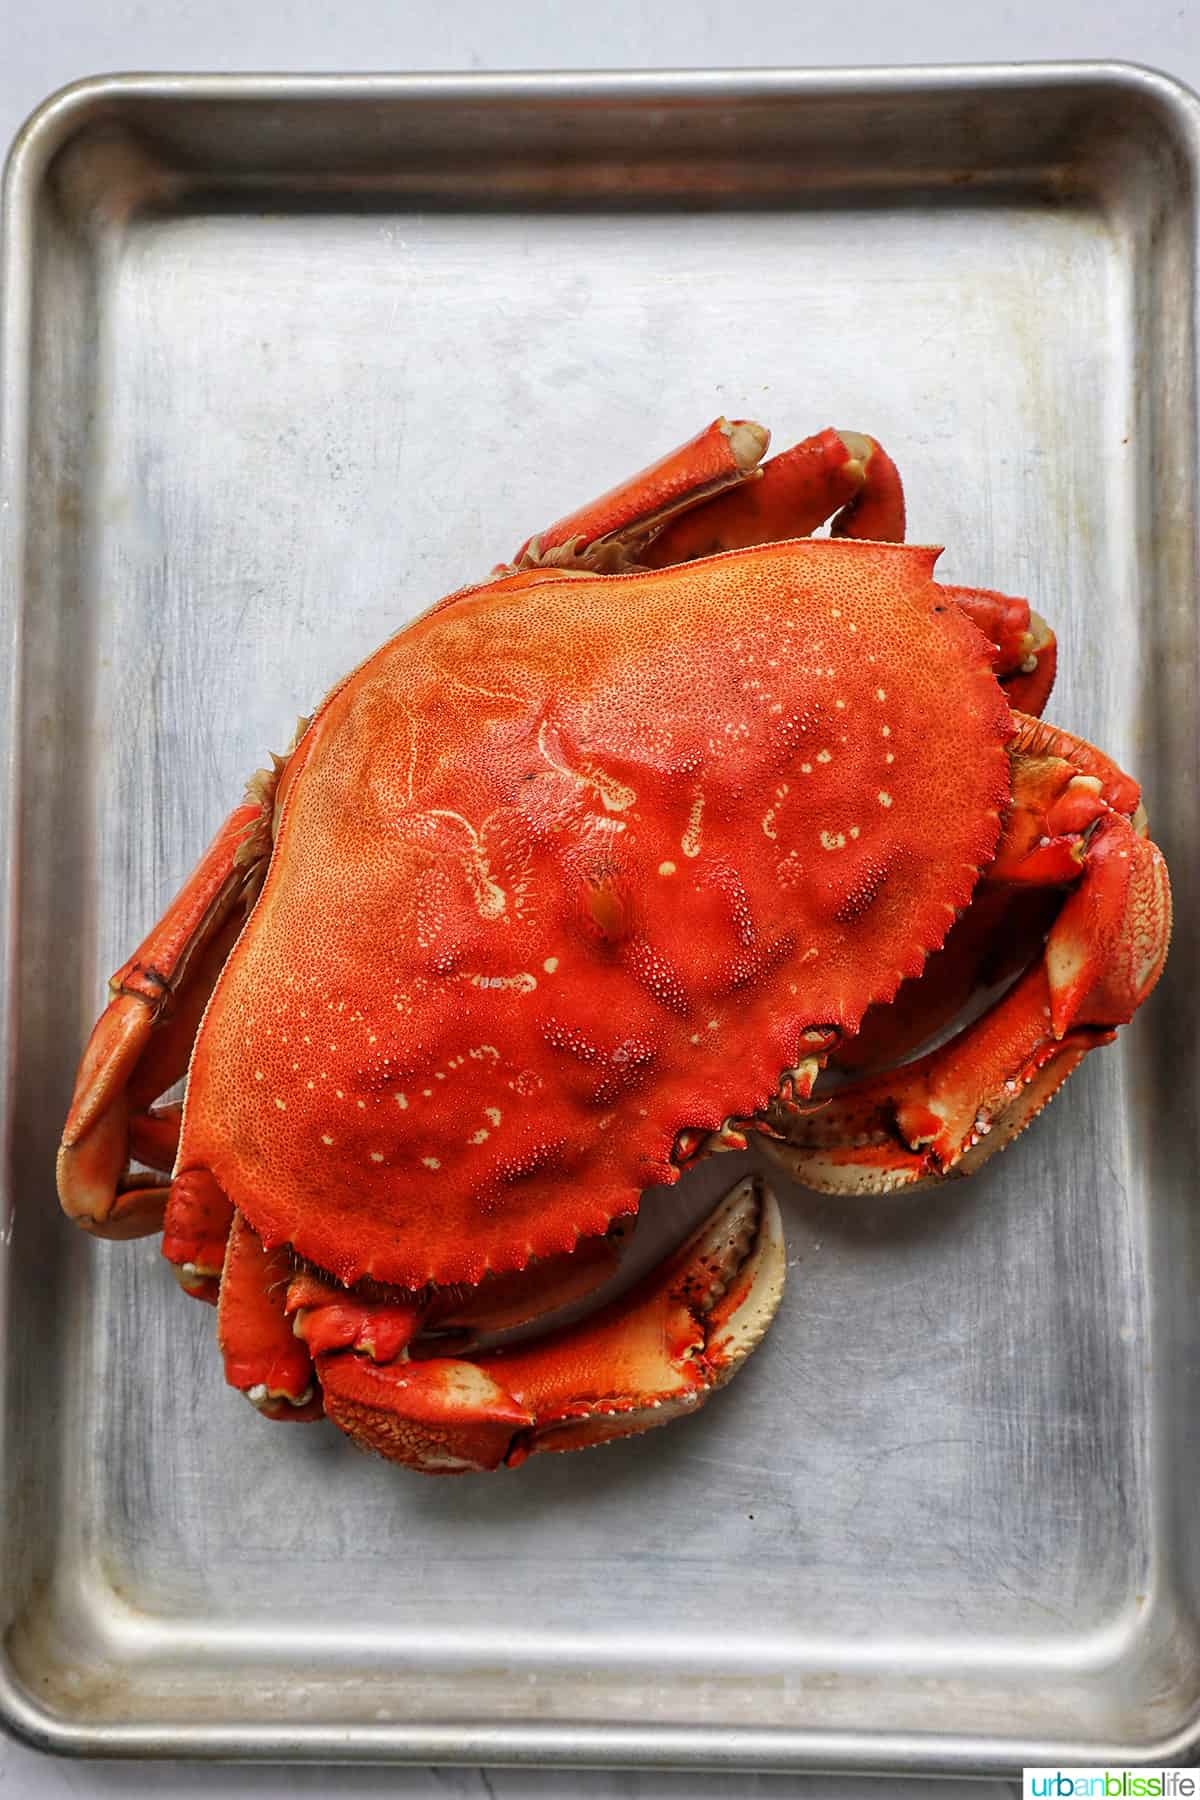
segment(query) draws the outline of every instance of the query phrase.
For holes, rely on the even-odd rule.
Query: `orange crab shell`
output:
[[[272,860],[255,909],[217,984],[193,1052],[177,1172],[207,1167],[268,1247],[283,1242],[346,1282],[366,1276],[407,1287],[469,1281],[566,1249],[633,1209],[647,1184],[675,1179],[676,1136],[762,1109],[814,1025],[850,1031],[939,945],[995,847],[1008,788],[1009,712],[991,670],[991,647],[931,579],[935,549],[803,539],[632,575],[501,580],[454,597],[393,638],[328,697],[295,750],[283,781]]]

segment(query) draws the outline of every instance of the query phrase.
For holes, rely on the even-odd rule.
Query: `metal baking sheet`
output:
[[[11,653],[0,672],[9,833],[8,1015],[3,1714],[44,1747],[85,1753],[1003,1771],[1029,1763],[1196,1759],[1200,1713],[1200,1225],[1196,1189],[1196,100],[1163,78],[1127,67],[1026,68],[661,76],[99,79],[50,100],[19,139],[8,169],[0,570]],[[831,422],[876,433],[903,462],[914,538],[946,543],[943,575],[1034,595],[1064,644],[1053,718],[1101,743],[1142,777],[1175,880],[1180,926],[1163,988],[1117,1047],[1093,1058],[1045,1119],[981,1177],[932,1194],[851,1203],[786,1192],[791,1289],[773,1333],[737,1383],[692,1422],[587,1456],[538,1459],[515,1475],[432,1484],[356,1455],[331,1427],[270,1427],[222,1384],[210,1312],[182,1299],[152,1244],[97,1245],[66,1228],[53,1201],[52,1155],[79,1047],[114,968],[170,894],[246,778],[334,677],[435,596],[484,571],[522,536],[723,411],[764,418],[782,443]],[[665,1233],[737,1172],[729,1158],[646,1204]]]

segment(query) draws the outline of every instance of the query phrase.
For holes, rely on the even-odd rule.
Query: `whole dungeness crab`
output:
[[[635,1432],[695,1406],[729,1377],[766,1330],[783,1288],[782,1232],[762,1181],[746,1180],[668,1262],[591,1317],[527,1341],[479,1350],[478,1337],[576,1299],[607,1276],[642,1190],[755,1130],[803,1181],[832,1190],[879,1189],[965,1170],[1023,1127],[1091,1048],[1108,1041],[1154,986],[1166,953],[1171,908],[1164,859],[1145,834],[1136,785],[1094,748],[1037,721],[1053,676],[1054,638],[1022,601],[934,583],[935,550],[905,546],[896,471],[872,439],[826,431],[765,466],[762,428],[719,420],[684,449],[523,547],[512,565],[440,602],[335,687],[270,774],[258,775],[159,924],[120,972],[84,1055],[58,1163],[63,1207],[90,1231],[117,1238],[163,1229],[163,1249],[187,1291],[215,1302],[228,1379],[272,1418],[331,1417],[360,1443],[424,1471],[486,1469]],[[1000,996],[955,1035],[944,1028],[985,987]],[[842,1072],[824,1104],[809,1097],[827,1062]],[[184,1105],[153,1105],[186,1072]],[[832,541],[804,536],[838,508]]]

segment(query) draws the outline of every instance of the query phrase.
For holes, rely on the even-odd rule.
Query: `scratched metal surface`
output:
[[[1200,1689],[1195,1162],[1195,102],[1165,80],[1124,68],[739,76],[102,81],[45,110],[9,169],[0,578],[15,636],[3,730],[12,735],[11,1206],[6,1243],[4,1711],[32,1741],[79,1752],[1008,1772],[1026,1762],[1163,1759],[1194,1744]],[[877,433],[904,462],[914,537],[945,542],[944,575],[1034,594],[1064,644],[1053,718],[1103,744],[1144,779],[1182,920],[1164,988],[1117,1047],[1092,1059],[1045,1120],[979,1178],[932,1195],[851,1204],[786,1191],[791,1291],[767,1343],[725,1397],[670,1432],[492,1479],[430,1484],[360,1458],[328,1427],[272,1428],[222,1385],[209,1311],[183,1301],[151,1244],[103,1246],[68,1231],[53,1207],[51,1160],[79,1046],[115,967],[172,891],[247,776],[335,676],[436,595],[485,570],[522,535],[722,411],[762,417],[784,442],[830,421]],[[665,1239],[735,1174],[728,1158],[646,1204]]]

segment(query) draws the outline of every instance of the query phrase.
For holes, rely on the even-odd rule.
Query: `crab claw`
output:
[[[774,1195],[756,1175],[741,1182],[676,1252],[629,1291],[588,1319],[538,1340],[492,1351],[473,1360],[443,1358],[378,1365],[352,1353],[317,1357],[327,1413],[361,1445],[428,1474],[517,1466],[534,1452],[572,1450],[640,1432],[695,1409],[730,1379],[764,1336],[782,1297],[785,1267],[782,1225]]]
[[[782,1224],[774,1194],[758,1176],[744,1179],[668,1260],[594,1318],[532,1345],[497,1351],[479,1362],[534,1413],[533,1427],[514,1442],[506,1459],[513,1466],[535,1451],[576,1449],[643,1431],[694,1409],[732,1377],[764,1336],[781,1300],[786,1272]]]

